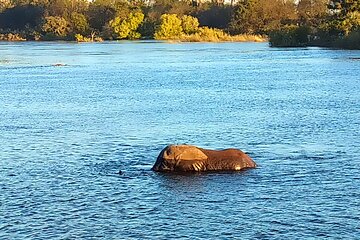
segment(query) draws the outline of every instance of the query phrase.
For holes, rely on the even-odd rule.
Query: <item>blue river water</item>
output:
[[[0,239],[280,239],[360,239],[360,51],[333,50],[317,48],[269,48],[267,43],[215,43],[116,42],[98,43],[25,42],[21,43],[0,43]],[[151,168],[162,148],[171,143],[185,143],[213,149],[238,148],[248,153],[259,164],[258,168],[235,173],[163,174],[151,172]]]

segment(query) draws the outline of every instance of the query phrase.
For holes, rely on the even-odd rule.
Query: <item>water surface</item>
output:
[[[357,239],[360,235],[360,135],[360,51],[327,50],[318,48],[288,49],[269,48],[266,43],[189,43],[171,44],[156,42],[90,43],[0,43],[0,239],[90,239],[94,238],[115,239],[328,239]],[[214,149],[237,147],[247,152],[260,165],[257,169],[235,173],[219,173],[188,175],[156,174],[150,169],[161,149],[171,143],[186,143]]]

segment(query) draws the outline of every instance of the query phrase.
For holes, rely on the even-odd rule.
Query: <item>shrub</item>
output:
[[[347,35],[352,32],[360,28],[360,12],[355,11],[347,14],[345,19],[346,20],[342,21],[341,27],[345,35]]]
[[[158,26],[154,35],[154,38],[158,40],[162,40],[176,39],[180,37],[183,34],[182,23],[181,19],[178,18],[176,14],[163,14],[161,17],[161,24]]]
[[[355,31],[351,32],[348,35],[337,39],[334,43],[334,47],[342,48],[347,49],[360,49],[360,30]]]
[[[186,34],[193,34],[197,32],[199,27],[199,22],[197,18],[191,16],[185,15],[181,18],[182,23],[181,24],[183,31]]]
[[[310,30],[310,28],[303,26],[299,27],[299,26],[290,25],[292,26],[286,26],[281,29],[276,31],[272,31],[269,35],[269,40],[270,46],[275,47],[294,47],[307,46],[309,42]]]
[[[26,39],[22,37],[19,33],[8,33],[6,34],[0,34],[0,41],[26,41]]]
[[[55,16],[50,16],[45,18],[45,22],[42,27],[43,32],[44,30],[45,35],[45,39],[61,39],[65,37],[66,37],[67,34],[69,29],[68,23],[63,17]]]
[[[84,34],[88,33],[89,29],[90,29],[89,24],[85,16],[85,15],[78,13],[75,12],[71,14],[71,21],[72,31],[75,33]]]
[[[77,42],[90,42],[93,40],[90,38],[82,36],[84,35],[79,34],[75,34],[75,35],[74,37]]]
[[[140,12],[135,12],[137,13],[130,13],[128,17],[122,20],[119,16],[115,18],[109,22],[109,26],[112,31],[117,39],[137,39],[141,37],[141,35],[137,30],[144,19],[144,14]]]
[[[94,36],[88,37],[86,37],[80,34],[75,34],[74,39],[75,37],[75,41],[80,42],[102,42],[103,40],[102,38]]]

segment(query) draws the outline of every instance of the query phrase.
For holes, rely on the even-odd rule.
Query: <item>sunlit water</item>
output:
[[[355,239],[360,237],[360,52],[314,48],[300,49],[285,49],[269,48],[266,43],[174,44],[152,42],[112,43],[86,44],[62,43],[0,43],[0,239],[89,239],[93,238],[120,239],[300,239],[308,238]],[[187,175],[161,174],[153,173],[150,169],[161,149],[171,143],[185,143],[216,149],[235,147],[245,151],[260,165],[257,169],[234,173],[218,173]]]

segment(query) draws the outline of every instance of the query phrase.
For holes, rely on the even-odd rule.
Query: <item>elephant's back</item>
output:
[[[242,151],[238,149],[213,150],[205,149],[201,149],[201,150],[208,158],[207,163],[208,161],[208,167],[206,167],[210,170],[216,170],[220,169],[225,170],[223,169],[230,170],[240,170],[246,168],[252,168],[256,167],[256,164],[251,157],[246,154]]]

